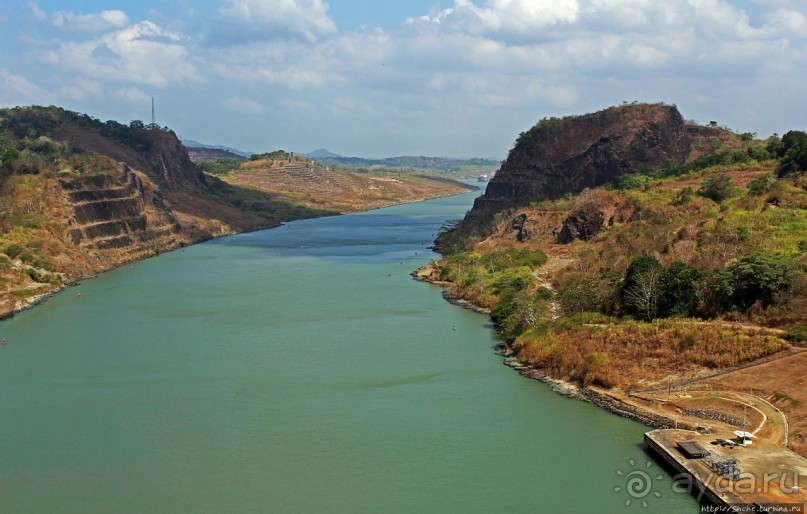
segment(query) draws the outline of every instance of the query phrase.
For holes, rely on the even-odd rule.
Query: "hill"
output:
[[[252,153],[230,147],[221,145],[211,145],[203,143],[190,139],[181,138],[181,143],[187,148],[198,148],[214,150],[221,150],[228,153],[238,155],[247,159]]]
[[[530,129],[520,134],[508,157],[464,221],[462,230],[468,233],[477,230],[484,231],[486,223],[494,213],[546,198],[556,198],[615,181],[622,175],[644,170],[678,166],[690,162],[715,148],[727,149],[737,147],[732,133],[718,127],[705,127],[685,122],[676,107],[659,104],[628,104],[585,115],[543,119]]]
[[[218,178],[228,184],[248,188],[277,196],[289,202],[311,208],[323,208],[341,213],[346,213],[386,206],[397,203],[416,201],[431,196],[443,196],[471,190],[475,187],[448,180],[443,180],[406,173],[376,172],[369,171],[353,172],[340,168],[332,169],[309,159],[282,151],[277,151],[253,156],[250,161],[239,164],[220,161],[217,165],[211,164],[205,165],[205,169],[215,170]]]
[[[457,177],[474,177],[483,173],[489,173],[496,169],[500,163],[496,161],[478,158],[470,159],[459,159],[418,156],[405,156],[377,159],[371,159],[356,157],[348,157],[340,156],[324,150],[319,150],[314,154],[309,154],[308,157],[316,161],[319,165],[323,166],[382,171],[399,171],[411,173],[422,173],[426,172]]]
[[[631,405],[620,409],[664,412],[657,404],[637,402],[635,392],[680,387],[705,387],[701,379],[746,368],[770,358],[797,365],[804,359],[789,359],[804,350],[807,327],[807,133],[795,131],[762,142],[721,128],[689,126],[678,119],[677,111],[667,106],[631,106],[539,125],[532,137],[522,135],[496,177],[465,219],[444,227],[438,239],[444,258],[416,272],[419,278],[447,284],[448,295],[488,310],[504,342],[501,351],[526,375],[565,381]],[[793,372],[761,379],[757,395],[791,415],[791,441],[807,441],[807,418],[798,403],[803,386],[788,379]],[[713,382],[734,389],[739,381]],[[690,416],[685,421],[693,427],[699,420]],[[807,453],[807,444],[796,448]]]
[[[194,164],[206,162],[215,162],[224,159],[230,159],[239,162],[244,162],[249,159],[241,154],[237,154],[230,151],[218,148],[186,146],[186,149],[191,160]]]
[[[288,220],[338,214],[326,202],[298,201],[293,197],[226,182],[200,171],[172,130],[135,121],[126,126],[114,121],[102,122],[92,117],[51,106],[0,109],[0,300],[0,320],[65,286],[114,266],[222,235],[274,226]],[[353,211],[460,192],[465,188],[422,180],[416,190],[385,189],[385,198],[365,197],[356,190]],[[306,187],[318,192],[319,184],[303,184],[298,196],[306,197]],[[378,184],[369,177],[363,183],[367,190]]]

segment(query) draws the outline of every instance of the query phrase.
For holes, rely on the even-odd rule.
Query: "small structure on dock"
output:
[[[737,440],[739,445],[747,445],[752,444],[752,439],[757,437],[754,434],[746,431],[736,430],[732,432],[737,436]]]
[[[706,457],[710,453],[702,447],[697,443],[689,441],[685,441],[677,443],[678,450],[687,458],[690,459],[698,459]]]

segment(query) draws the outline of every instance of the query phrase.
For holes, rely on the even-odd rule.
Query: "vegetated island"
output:
[[[444,258],[414,272],[415,278],[447,285],[446,296],[489,312],[503,341],[499,350],[524,375],[555,383],[562,390],[653,426],[751,430],[759,426],[757,435],[807,455],[807,352],[804,345],[807,338],[807,133],[795,130],[759,141],[753,133],[737,134],[713,122],[705,127],[683,119],[675,106],[631,103],[587,115],[544,119],[519,136],[506,161],[464,219],[446,224],[435,242]]]
[[[63,287],[116,266],[215,237],[279,225],[284,221],[345,213],[466,192],[474,188],[457,182],[403,174],[366,173],[357,174],[328,170],[309,161],[280,151],[244,159],[196,165],[190,160],[187,150],[170,129],[133,120],[128,126],[114,121],[102,122],[90,116],[58,108],[32,106],[0,110],[0,320],[35,303]]]

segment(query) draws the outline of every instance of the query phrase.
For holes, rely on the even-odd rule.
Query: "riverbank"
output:
[[[4,456],[4,509],[19,512],[102,511],[112,505],[116,512],[170,511],[261,511],[267,504],[280,511],[446,511],[523,512],[535,507],[536,494],[549,511],[620,513],[625,499],[612,491],[622,480],[613,473],[630,459],[642,461],[642,426],[563,398],[509,371],[490,350],[496,343],[486,318],[444,302],[439,290],[413,281],[408,273],[434,256],[423,245],[444,222],[466,211],[475,194],[470,194],[360,214],[300,221],[279,228],[222,238],[105,274],[55,296],[43,306],[0,324],[8,343],[0,353],[0,385],[7,393],[0,402],[0,416],[7,421],[0,447]],[[684,495],[667,495],[652,506],[658,514],[695,511],[695,501]]]
[[[208,198],[198,198],[186,192],[175,192],[165,195],[171,204],[175,216],[182,228],[170,240],[162,242],[157,248],[144,248],[139,251],[118,252],[113,249],[97,252],[93,259],[87,258],[81,266],[73,266],[73,273],[50,273],[19,261],[11,261],[7,271],[26,278],[21,286],[0,293],[0,321],[13,317],[17,313],[30,309],[45,302],[52,296],[67,288],[77,286],[82,282],[114,269],[148,259],[157,255],[208,241],[216,238],[280,227],[283,223],[300,219],[311,219],[310,215],[289,219],[282,222],[260,223],[248,216],[238,217],[231,213],[232,207],[222,216],[222,206]],[[408,200],[389,199],[381,203],[376,199],[366,204],[365,209],[359,209],[351,212],[366,212],[382,208],[463,194],[473,190],[473,186],[456,182],[452,185],[442,181],[439,188],[431,193],[423,188],[418,189],[416,195],[410,188]],[[59,281],[35,282],[34,278],[46,275],[59,275]],[[315,217],[340,215],[328,212]],[[247,211],[242,209],[246,216]]]
[[[656,378],[659,370],[645,375],[639,388],[604,387],[600,384],[573,382],[557,376],[549,369],[527,364],[516,346],[501,341],[495,351],[504,358],[504,363],[525,377],[546,383],[553,391],[570,398],[589,402],[609,412],[638,422],[655,429],[683,429],[728,432],[746,427],[741,404],[754,405],[756,421],[749,418],[748,423],[759,423],[759,435],[770,443],[789,447],[798,453],[805,454],[803,416],[800,401],[794,399],[786,406],[781,405],[782,399],[799,396],[793,374],[803,367],[795,361],[807,356],[807,352],[797,347],[790,348],[733,366],[713,369],[692,366],[688,374],[670,373],[661,381]],[[453,294],[450,281],[440,280],[439,267],[432,263],[413,272],[412,276],[417,280],[444,287],[443,295],[449,302],[486,315],[491,312]],[[720,322],[721,328],[733,330],[742,338],[748,338],[747,331],[764,330],[756,327],[741,326]],[[739,390],[735,377],[753,376]],[[760,386],[753,394],[740,392],[752,383]],[[616,337],[603,326],[604,337]],[[620,367],[619,362],[609,362],[610,367]],[[682,326],[688,331],[693,328],[685,322]],[[790,377],[788,381],[774,379],[774,377]],[[788,423],[788,415],[794,417],[795,423]],[[634,341],[646,347],[649,342]],[[781,373],[790,365],[790,373]],[[659,363],[653,362],[651,369]]]

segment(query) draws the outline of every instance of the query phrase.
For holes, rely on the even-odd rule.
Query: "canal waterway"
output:
[[[655,464],[640,446],[645,427],[559,395],[502,365],[489,319],[445,302],[438,287],[414,281],[408,273],[437,256],[426,248],[445,219],[460,218],[473,202],[474,193],[353,215],[293,222],[275,229],[219,239],[117,269],[58,294],[44,304],[0,324],[0,335],[9,341],[0,351],[0,512],[92,513],[196,512],[698,512],[693,497],[672,491],[670,475]],[[629,489],[631,477],[646,481],[645,489]]]

